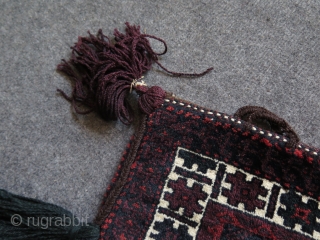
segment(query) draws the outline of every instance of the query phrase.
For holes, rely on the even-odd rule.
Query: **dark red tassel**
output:
[[[156,63],[167,72],[175,76],[185,76],[194,77],[201,76],[212,70],[212,67],[199,74],[188,74],[169,71],[158,62],[158,56],[166,53],[167,47],[165,41],[157,37],[145,34],[140,34],[140,26],[132,26],[126,22],[126,33],[122,34],[116,29],[114,33],[116,43],[112,43],[108,37],[104,35],[100,29],[96,37],[89,32],[89,37],[79,37],[78,41],[72,49],[72,54],[69,61],[62,60],[63,62],[58,65],[58,70],[66,74],[75,83],[71,97],[67,96],[62,90],[58,89],[67,100],[71,102],[76,112],[82,114],[86,114],[94,110],[98,111],[105,120],[114,120],[118,119],[125,124],[130,124],[133,119],[133,111],[127,99],[128,94],[134,88],[139,95],[139,106],[144,113],[150,114],[153,110],[161,105],[165,96],[165,92],[159,87],[154,87],[148,88],[144,85],[138,84],[144,73],[151,68],[152,63]],[[153,51],[149,42],[148,38],[153,38],[163,43],[165,48],[162,53],[157,53]],[[78,107],[77,102],[85,106],[89,109],[83,112]]]
[[[140,108],[144,113],[148,114],[152,113],[153,110],[158,107],[162,104],[166,94],[164,90],[161,88],[157,86],[150,87],[150,88],[143,86],[142,87],[138,86],[137,85],[136,89],[138,93],[143,93],[139,99],[138,102]]]

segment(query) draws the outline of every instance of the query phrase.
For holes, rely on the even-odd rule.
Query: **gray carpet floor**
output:
[[[102,196],[116,169],[123,151],[136,125],[125,126],[119,122],[104,122],[96,113],[85,116],[75,114],[70,105],[55,91],[58,87],[70,94],[70,83],[55,70],[61,59],[70,57],[70,48],[80,35],[85,36],[88,30],[95,34],[100,27],[110,37],[115,27],[123,32],[126,21],[138,25],[149,34],[165,39],[169,49],[167,54],[161,57],[161,63],[174,71],[198,72],[213,66],[215,70],[206,76],[194,79],[174,78],[165,74],[156,66],[144,77],[148,85],[158,85],[182,98],[211,109],[233,114],[239,107],[247,105],[263,106],[287,120],[300,136],[302,142],[316,147],[320,147],[320,1],[264,1],[260,0],[192,1],[174,0],[150,1],[101,1],[87,1],[83,0],[69,1],[24,1],[0,0],[0,187],[18,194],[36,198],[63,206],[80,217],[93,219]],[[159,51],[162,46],[152,41],[154,48]]]

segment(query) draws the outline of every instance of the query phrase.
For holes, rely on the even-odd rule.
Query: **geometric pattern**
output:
[[[97,219],[102,221],[100,235],[100,239],[119,239],[123,240],[136,239],[269,239],[320,239],[320,216],[319,212],[320,190],[320,150],[301,143],[294,148],[287,147],[288,137],[256,127],[232,116],[199,107],[193,104],[173,98],[165,100],[162,107],[158,108],[143,121],[141,127],[128,146],[115,175],[111,182],[103,199]]]
[[[203,240],[210,239],[239,239],[254,240],[258,239],[269,240],[269,239],[276,240],[283,240],[281,239],[290,240],[301,240],[310,239],[309,237],[284,228],[276,224],[272,224],[264,219],[247,214],[235,209],[231,209],[227,206],[213,201],[209,201],[199,230],[195,239]]]
[[[186,226],[180,225],[177,229],[173,227],[174,223],[174,221],[170,219],[165,219],[161,222],[156,222],[154,228],[156,230],[160,233],[158,234],[151,234],[151,238],[159,240],[162,239],[169,239],[186,240],[190,240],[193,238],[188,234],[187,230],[188,230]]]
[[[202,190],[202,186],[198,183],[194,183],[191,187],[187,186],[188,184],[186,179],[180,178],[176,181],[169,180],[168,184],[168,188],[172,189],[174,192],[166,192],[164,197],[164,201],[165,200],[169,202],[169,209],[177,211],[181,208],[183,208],[183,215],[189,218],[192,218],[194,213],[201,213],[203,209],[199,202],[200,201],[204,201],[207,197],[209,195]]]
[[[300,225],[302,231],[310,234],[311,236],[315,231],[320,232],[320,222],[319,224],[320,216],[319,203],[312,199],[305,200],[306,202],[302,201],[303,197],[292,190],[288,192],[281,195],[280,202],[283,207],[280,207],[278,211],[278,215],[284,219],[284,225],[294,229],[296,225]]]
[[[228,204],[234,206],[238,206],[239,203],[243,203],[246,211],[254,212],[256,208],[259,209],[264,209],[266,202],[258,198],[258,196],[266,197],[268,193],[267,189],[262,186],[263,181],[254,177],[251,181],[246,181],[246,174],[238,171],[234,174],[226,174],[225,182],[231,184],[231,189],[223,188],[222,191],[222,195],[228,198]]]
[[[179,232],[183,230],[186,234],[183,239],[197,239],[202,233],[202,228],[201,224],[204,224],[207,205],[214,206],[214,204],[224,205],[238,214],[261,219],[261,223],[259,228],[264,228],[272,234],[285,237],[291,240],[290,236],[301,239],[312,237],[316,239],[320,239],[320,215],[319,202],[292,190],[289,191],[284,189],[278,184],[269,180],[260,178],[228,164],[179,147],[176,154],[172,169],[168,176],[152,223],[146,235],[146,239],[175,239],[171,234],[174,232]],[[235,220],[222,225],[219,239],[227,239],[238,234],[248,237],[242,239],[265,239],[262,233],[249,231],[240,224],[237,225],[238,221]],[[203,166],[200,170],[197,163],[201,157],[201,162],[205,161],[209,163]],[[164,227],[166,222],[170,222],[169,226],[173,228],[168,230]],[[280,227],[270,227],[269,224],[275,224]],[[289,231],[283,235],[287,228],[295,231]],[[272,228],[280,228],[277,230],[269,230]],[[192,163],[192,159],[198,159]],[[159,236],[167,236],[163,238]]]
[[[187,228],[187,232],[191,239],[194,239],[200,225],[201,220],[212,190],[212,178],[215,174],[216,162],[211,159],[201,155],[195,155],[191,152],[179,149],[176,154],[174,165],[166,181],[154,219],[146,235],[146,239],[157,239],[156,236],[161,233],[156,228],[157,224],[162,222],[167,219],[171,220],[175,229],[179,229],[179,227],[183,226]],[[194,159],[199,159],[200,156],[201,161],[207,161],[210,163],[205,165],[206,169],[203,166],[199,171],[197,163]],[[192,176],[191,173],[199,175],[198,179],[187,177]],[[167,210],[167,214],[164,214],[163,208]],[[181,174],[183,170],[185,174]],[[209,184],[207,179],[210,179]]]

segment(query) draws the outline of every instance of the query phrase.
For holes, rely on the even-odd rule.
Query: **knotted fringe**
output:
[[[76,217],[70,212],[58,206],[38,200],[24,197],[12,194],[4,190],[0,189],[0,239],[10,240],[31,239],[55,239],[59,240],[70,239],[98,239],[100,230],[99,226],[85,222],[80,222],[80,219]]]

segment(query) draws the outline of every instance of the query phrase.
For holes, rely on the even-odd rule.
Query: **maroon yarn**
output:
[[[138,93],[143,93],[139,99],[138,101],[139,107],[145,114],[151,114],[154,110],[154,109],[158,107],[162,104],[165,97],[166,93],[163,89],[157,86],[155,86],[148,88],[144,86],[140,87],[138,85],[136,89]]]
[[[236,111],[235,116],[240,118],[252,124],[256,124],[258,126],[260,125],[258,121],[256,120],[265,120],[268,122],[269,126],[270,129],[266,128],[267,130],[271,130],[278,133],[288,136],[289,138],[288,146],[290,147],[294,147],[298,144],[300,140],[297,134],[289,124],[283,119],[279,117],[265,108],[257,106],[245,106],[240,108]]]
[[[96,37],[89,32],[89,37],[79,37],[78,41],[72,49],[72,53],[71,57],[68,61],[62,60],[63,62],[58,65],[57,69],[71,78],[74,83],[74,85],[71,97],[67,96],[62,90],[57,89],[67,100],[71,102],[76,112],[82,114],[87,114],[94,110],[98,111],[105,120],[115,120],[119,118],[124,124],[130,124],[133,119],[133,112],[127,98],[131,88],[136,89],[138,85],[132,85],[133,80],[140,79],[146,71],[151,68],[152,63],[156,63],[165,71],[175,76],[197,77],[206,74],[214,68],[210,68],[203,72],[198,74],[188,74],[169,71],[158,62],[158,56],[165,54],[167,50],[167,46],[164,40],[151,35],[140,33],[140,27],[126,23],[126,33],[122,34],[116,29],[114,33],[115,38],[113,42],[99,30]],[[165,92],[159,87],[151,87],[153,88],[137,91],[140,96],[139,100],[139,106],[144,113],[150,113],[163,102]],[[163,52],[159,53],[154,52],[149,42],[148,38],[153,38],[163,43],[165,48]],[[80,110],[77,103],[85,106],[89,109],[85,111]]]

